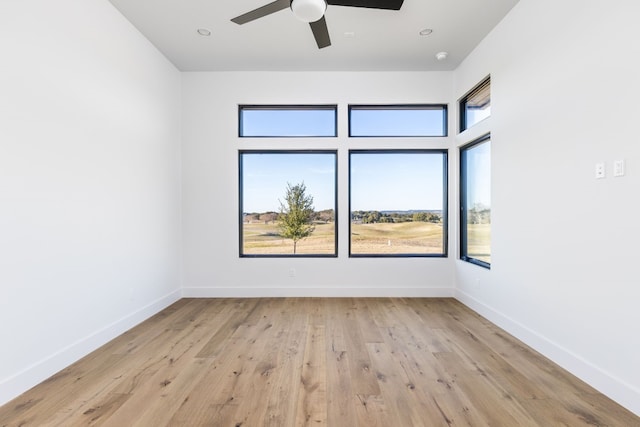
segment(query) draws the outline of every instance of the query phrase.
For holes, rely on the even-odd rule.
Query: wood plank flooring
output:
[[[640,419],[453,299],[323,299],[283,298],[279,299],[183,299],[0,408],[0,426],[218,426],[241,427],[264,426],[395,426],[640,426]]]

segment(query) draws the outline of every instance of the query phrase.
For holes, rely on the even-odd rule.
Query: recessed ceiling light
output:
[[[211,35],[211,31],[205,28],[199,28],[198,30],[197,28],[197,33],[202,36],[209,36]]]
[[[419,33],[420,36],[427,36],[431,34],[432,34],[433,30],[428,28],[421,30]]]
[[[435,56],[438,61],[442,61],[448,58],[448,52],[443,51],[441,52],[437,52]]]

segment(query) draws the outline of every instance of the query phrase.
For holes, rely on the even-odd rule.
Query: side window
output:
[[[489,268],[491,264],[491,145],[490,134],[460,148],[460,192],[461,222],[460,226],[461,248],[460,259]]]
[[[459,101],[460,109],[460,132],[465,130],[491,115],[491,100],[490,91],[491,85],[490,76],[475,87]]]

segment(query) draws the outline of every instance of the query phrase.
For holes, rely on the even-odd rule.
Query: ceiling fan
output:
[[[309,23],[313,34],[319,49],[332,45],[330,39],[324,14],[328,5],[370,8],[376,9],[399,10],[405,0],[277,0],[234,18],[231,21],[241,25],[263,17],[287,8],[290,8],[296,17],[304,22]]]

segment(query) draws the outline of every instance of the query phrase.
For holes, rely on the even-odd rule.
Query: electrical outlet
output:
[[[605,163],[596,163],[595,168],[595,178],[598,179],[602,179],[606,177],[605,167]]]
[[[296,276],[296,272],[295,268],[290,268],[289,271],[289,277],[294,277]]]

